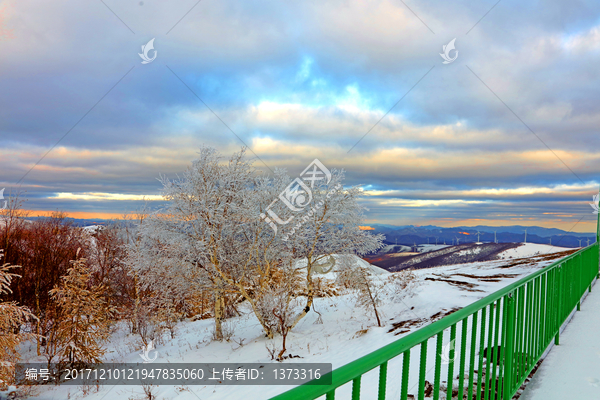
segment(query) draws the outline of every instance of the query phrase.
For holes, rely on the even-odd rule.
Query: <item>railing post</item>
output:
[[[424,400],[425,396],[424,392],[425,388],[426,368],[426,364],[427,348],[428,340],[424,340],[426,341],[421,342],[420,357],[419,379],[418,390],[418,400]]]
[[[507,323],[504,329],[506,341],[505,342],[505,351],[503,389],[502,391],[503,395],[503,400],[508,400],[512,399],[513,357],[514,359],[514,337],[515,315],[515,305],[514,292],[507,294],[506,301]]]
[[[352,400],[360,400],[361,381],[362,375],[360,375],[352,380]]]
[[[556,321],[556,332],[554,340],[554,345],[559,345],[559,340],[560,330],[562,323],[563,308],[562,295],[563,277],[562,264],[559,264],[557,271],[557,281],[558,281],[556,297],[557,298]]]
[[[402,379],[401,388],[401,400],[407,400],[408,396],[408,381],[409,377],[410,359],[410,349],[404,352],[403,355]]]
[[[382,364],[381,363],[379,374],[379,381],[378,400],[385,400],[386,394],[387,372],[388,363],[387,361]]]

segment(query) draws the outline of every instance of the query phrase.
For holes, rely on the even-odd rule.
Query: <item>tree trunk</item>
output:
[[[373,304],[373,306],[374,310],[378,325],[380,327],[382,326],[381,323],[377,308],[375,304]]]
[[[380,327],[382,326],[381,323],[377,308],[376,302],[371,291],[371,289],[369,285],[368,277],[364,276],[363,276],[368,294],[372,305],[374,310],[378,325]]]
[[[283,356],[286,350],[286,342],[287,332],[286,332],[282,334],[282,349],[279,354],[277,358],[278,361],[282,361],[283,360]]]
[[[244,287],[242,283],[233,281],[233,280],[227,278],[221,271],[217,269],[217,272],[220,274],[221,278],[229,284],[236,287],[239,291],[243,298],[249,302],[252,308],[255,315],[259,321],[264,330],[266,335],[269,339],[273,338],[274,334],[272,330],[266,323],[263,317],[257,308],[256,301],[250,295]],[[262,295],[262,291],[263,287],[259,287],[259,296]]]
[[[37,355],[39,356],[41,355],[40,344],[41,337],[40,334],[40,326],[41,314],[39,300],[39,294],[37,288],[36,289],[36,313],[38,318],[36,322],[36,330],[37,338],[36,336],[37,350]]]
[[[313,303],[314,293],[314,287],[311,275],[312,266],[309,262],[307,265],[307,299],[305,308],[302,311],[296,318],[289,328],[290,331],[295,327],[300,320],[306,316],[310,309]]]
[[[221,285],[222,287],[220,279],[217,283],[215,291],[214,316],[215,320],[215,339],[220,341],[223,340],[222,323],[224,311],[224,300]]]
[[[140,298],[139,290],[138,285],[138,280],[137,273],[135,273],[134,276],[134,288],[135,292],[134,311],[132,328],[132,332],[133,334],[138,333],[138,325]]]
[[[266,335],[269,339],[273,338],[274,334],[271,328],[267,325],[265,320],[261,313],[257,308],[256,302],[250,296],[242,285],[238,285],[240,292],[245,299],[250,303],[254,313],[264,330]]]

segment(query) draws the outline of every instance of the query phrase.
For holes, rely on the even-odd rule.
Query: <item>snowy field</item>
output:
[[[565,254],[556,254],[553,259],[546,254],[562,252],[569,249],[536,244],[527,244],[515,249],[507,251],[503,260],[454,265],[417,270],[414,287],[405,293],[393,293],[384,287],[382,309],[384,327],[378,327],[372,313],[356,307],[353,293],[348,292],[332,297],[315,299],[314,308],[321,316],[312,311],[294,329],[288,337],[287,352],[300,357],[282,362],[314,362],[331,363],[337,368],[392,342],[433,321],[435,314],[466,306],[556,260]],[[174,340],[167,337],[155,344],[158,355],[156,362],[196,362],[200,363],[223,362],[272,362],[266,347],[280,347],[280,337],[268,339],[252,313],[242,307],[243,315],[226,321],[227,328],[234,330],[230,340],[225,342],[212,342],[213,319],[184,322],[178,324]],[[285,386],[161,386],[156,389],[157,400],[204,400],[227,399],[264,400],[290,388]],[[110,399],[117,400],[144,399],[142,388],[132,386],[104,386],[89,388],[73,386],[49,386],[32,388],[31,397],[43,400],[87,399],[92,400]],[[107,347],[106,362],[140,362],[141,344],[138,335],[129,335],[125,324],[117,326]],[[362,399],[375,399],[376,375],[369,373],[363,379]],[[44,362],[44,358],[35,356],[35,344],[25,344],[22,348],[22,361],[27,362]],[[374,279],[385,282],[392,274],[371,265]],[[389,378],[389,398],[397,398],[399,391],[399,379]],[[395,329],[393,324],[407,320],[421,320],[407,328]],[[347,385],[336,393],[336,398],[349,398],[350,387]],[[506,267],[518,258],[529,258],[528,262]],[[398,360],[389,364],[389,374],[393,374]],[[492,275],[506,276],[500,279],[481,280]],[[322,276],[334,279],[335,269]],[[411,371],[413,379],[418,375]]]
[[[525,400],[557,400],[574,398],[581,399],[600,399],[600,365],[598,361],[600,354],[600,346],[597,339],[597,335],[589,333],[600,331],[600,293],[595,289],[585,297],[581,305],[581,311],[576,312],[573,317],[560,336],[560,346],[554,346],[536,372],[531,381],[526,387],[520,399]]]
[[[438,244],[440,245],[430,244],[420,244],[422,245],[418,245],[418,251],[421,253],[425,253],[440,250],[444,248],[451,247],[450,245]]]
[[[527,243],[523,246],[507,250],[498,254],[498,257],[506,259],[515,258],[523,258],[531,256],[540,255],[555,251],[556,247],[550,245],[544,244]]]

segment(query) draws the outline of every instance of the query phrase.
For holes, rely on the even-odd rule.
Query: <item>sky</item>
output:
[[[362,185],[367,224],[458,226],[491,225],[535,225],[584,232],[594,232],[596,217],[590,204],[600,182],[600,73],[600,7],[597,1],[489,1],[343,0],[288,2],[277,1],[149,0],[48,1],[0,0],[0,186],[6,197],[21,191],[27,209],[36,214],[58,210],[76,217],[109,218],[138,210],[145,201],[160,204],[161,176],[174,177],[191,165],[201,145],[213,146],[226,156],[247,145],[257,167],[266,173],[282,167],[295,177],[317,157],[326,167],[346,170],[346,185]],[[153,47],[145,64],[138,53],[153,38]],[[451,62],[444,64],[443,47],[455,38],[455,49],[447,52]]]

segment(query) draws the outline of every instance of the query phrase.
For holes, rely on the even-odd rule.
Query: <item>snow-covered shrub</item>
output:
[[[150,307],[144,305],[140,307],[135,315],[135,331],[139,336],[143,345],[147,346],[151,341],[162,345],[162,336],[164,332],[163,328],[156,320],[152,314]]]
[[[406,269],[390,274],[385,285],[386,295],[387,296],[394,301],[399,301],[408,296],[412,296],[413,293],[418,284],[418,278],[411,269]]]
[[[300,300],[294,296],[293,289],[288,285],[281,285],[277,287],[271,288],[265,292],[257,302],[257,308],[264,322],[272,332],[276,332],[282,336],[282,347],[276,358],[278,360],[282,360],[286,349],[286,342],[287,336],[292,328],[292,324],[301,304]]]
[[[72,266],[68,271],[67,275],[61,278],[62,282],[50,291],[51,300],[56,303],[59,309],[58,315],[60,321],[55,327],[54,344],[58,350],[59,362],[73,366],[82,363],[93,363],[100,362],[105,351],[103,344],[110,336],[111,317],[115,311],[104,301],[104,286],[88,286],[91,279],[91,272],[87,266],[85,259],[81,258],[72,262]]]
[[[21,327],[29,321],[35,320],[34,316],[27,307],[17,305],[16,302],[0,302],[0,390],[3,390],[7,384],[12,382],[14,363],[20,358],[17,349],[18,345],[25,339],[33,337],[31,335],[23,332]],[[0,267],[0,299],[6,294],[11,292],[10,285],[13,278],[20,276],[9,271],[18,267],[5,264]],[[0,259],[3,255],[0,251]]]
[[[341,255],[338,261],[338,282],[342,287],[350,288],[356,296],[356,305],[368,311],[372,311],[377,321],[378,326],[382,327],[381,323],[380,312],[378,308],[382,301],[382,287],[377,278],[373,276],[367,267],[361,263],[357,263],[352,255]]]

